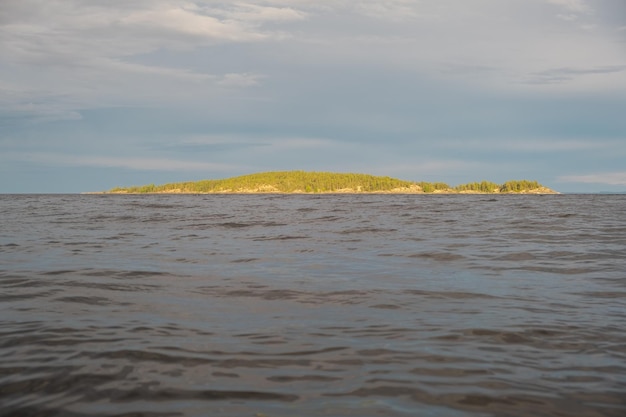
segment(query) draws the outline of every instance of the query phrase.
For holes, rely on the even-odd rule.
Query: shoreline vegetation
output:
[[[283,171],[279,172],[264,172],[222,179],[204,180],[188,182],[170,183],[159,185],[150,184],[141,186],[117,187],[101,194],[266,194],[404,194],[557,194],[559,193],[540,184],[536,181],[524,180],[512,180],[501,184],[485,181],[463,184],[452,187],[443,182],[416,182],[397,179],[386,176],[376,176],[367,174],[295,171]]]

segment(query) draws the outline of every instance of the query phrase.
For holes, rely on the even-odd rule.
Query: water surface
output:
[[[142,195],[2,195],[0,205],[0,416],[260,416],[626,416],[626,196],[612,195]]]

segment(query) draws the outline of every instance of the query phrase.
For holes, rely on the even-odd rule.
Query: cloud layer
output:
[[[159,0],[26,0],[0,3],[0,155],[4,179],[0,191],[81,191],[62,167],[105,170],[94,188],[124,185],[107,181],[106,170],[127,169],[127,184],[143,180],[132,172],[151,170],[156,180],[183,179],[184,175],[219,177],[269,169],[357,170],[419,180],[432,178],[453,183],[487,178],[497,181],[522,176],[540,180],[556,187],[592,189],[595,182],[583,180],[597,172],[616,171],[625,156],[626,126],[620,111],[626,101],[626,3],[620,0],[355,0],[261,0],[240,2]],[[31,178],[33,170],[49,172],[55,184],[16,182],[15,177]],[[621,186],[610,179],[604,185]]]

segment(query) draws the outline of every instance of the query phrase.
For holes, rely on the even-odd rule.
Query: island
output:
[[[213,179],[157,185],[152,184],[127,187],[117,187],[105,192],[107,194],[252,194],[256,193],[301,194],[323,193],[328,194],[352,193],[369,194],[531,194],[557,194],[559,193],[540,184],[536,181],[522,180],[514,180],[499,184],[487,181],[475,182],[454,186],[441,182],[414,182],[389,177],[355,173],[310,172],[304,171],[280,171],[258,173],[222,179]]]

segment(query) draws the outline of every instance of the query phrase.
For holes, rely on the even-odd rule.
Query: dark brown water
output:
[[[405,195],[238,196],[0,195],[0,416],[238,416],[261,417],[318,416],[626,416],[626,196],[580,195],[537,196]]]

